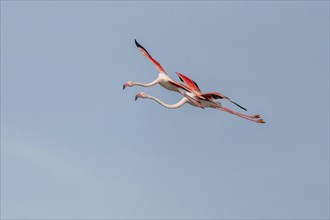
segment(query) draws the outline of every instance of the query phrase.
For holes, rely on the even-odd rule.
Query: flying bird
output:
[[[182,92],[183,90],[187,91],[191,90],[187,87],[175,81],[169,77],[163,68],[149,53],[143,46],[138,43],[135,38],[135,43],[137,47],[146,58],[152,62],[158,71],[158,77],[153,81],[149,83],[144,83],[129,81],[124,83],[123,85],[123,89],[137,85],[138,86],[146,87],[150,87],[155,85],[158,84],[168,90],[178,92],[180,93],[187,98],[192,100],[189,101],[196,103],[195,104],[200,107],[199,101],[191,99],[191,98],[192,97],[187,97],[186,94]],[[201,100],[204,97],[200,97]]]
[[[144,93],[140,93],[135,96],[135,101],[139,98],[147,98],[153,100],[157,102],[161,105],[165,107],[173,109],[178,108],[187,103],[197,107],[206,108],[212,108],[228,112],[229,113],[254,122],[261,123],[265,123],[263,119],[261,119],[259,115],[252,115],[252,116],[233,111],[233,110],[223,107],[221,103],[215,100],[218,99],[223,99],[229,101],[247,112],[247,109],[218,92],[214,92],[202,93],[197,83],[181,73],[175,72],[183,84],[177,82],[170,78],[165,71],[161,65],[152,57],[146,49],[135,40],[135,43],[138,49],[147,59],[151,61],[158,71],[158,77],[153,81],[149,83],[143,83],[130,81],[123,83],[123,89],[137,85],[138,86],[149,87],[154,85],[159,84],[166,89],[172,91],[178,92],[184,96],[178,103],[174,104],[167,104],[155,97],[148,95]]]
[[[186,97],[187,95],[193,99],[199,99],[200,103],[200,105],[204,108],[212,108],[224,111],[242,118],[258,123],[264,123],[266,122],[262,119],[261,119],[259,115],[248,115],[233,111],[233,110],[223,107],[221,103],[215,100],[212,96],[208,99],[206,100],[200,99],[193,93],[189,92],[185,92],[186,96],[184,97],[178,102],[174,104],[168,104],[155,97],[146,94],[142,92],[137,94],[136,93],[135,100],[139,98],[148,99],[150,99],[169,109],[175,109],[179,108],[185,104],[186,103],[190,104],[193,106],[198,106],[194,104],[196,103],[189,101],[191,100]]]

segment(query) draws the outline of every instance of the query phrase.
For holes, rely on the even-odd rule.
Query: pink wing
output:
[[[200,95],[207,99],[213,98],[216,99],[225,99],[231,102],[244,110],[247,111],[247,109],[238,104],[227,97],[217,92],[212,92],[208,93],[205,93]]]
[[[200,94],[207,99],[213,98],[218,99],[226,99],[230,101],[231,100],[227,97],[219,93],[215,92],[208,92],[210,93],[206,93]]]
[[[135,43],[137,47],[146,58],[148,59],[154,64],[158,71],[166,74],[165,70],[162,67],[155,59],[153,59],[146,49],[135,40]]]
[[[176,73],[180,79],[187,87],[193,91],[200,93],[201,93],[201,91],[198,86],[197,83],[192,80],[184,75],[180,73],[176,72]]]

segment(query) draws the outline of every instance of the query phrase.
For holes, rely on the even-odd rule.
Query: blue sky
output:
[[[329,1],[234,1],[205,2],[191,1],[169,2],[95,1],[1,1],[1,219],[50,218],[235,218],[299,218],[329,218]],[[186,105],[176,110],[166,109],[149,100],[134,101],[135,94],[142,91],[172,104],[181,99],[180,94],[167,91],[159,86],[150,88],[134,87],[122,91],[122,84],[126,81],[151,82],[157,75],[157,71],[147,59],[141,55],[134,45],[135,38],[159,61],[174,80],[176,70],[197,81],[202,91],[219,91],[248,109],[250,114],[261,114],[268,124],[256,124],[217,110],[196,108]],[[235,105],[223,102],[225,106],[240,111]]]

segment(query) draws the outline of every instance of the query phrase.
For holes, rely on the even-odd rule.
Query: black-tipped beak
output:
[[[135,97],[135,101],[139,98],[137,94]]]
[[[123,91],[126,87],[125,84],[124,86],[123,84]]]

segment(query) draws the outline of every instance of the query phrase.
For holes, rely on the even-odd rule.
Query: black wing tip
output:
[[[137,47],[141,46],[137,41],[135,38],[134,40]]]
[[[242,109],[246,111],[247,111],[247,109],[236,103],[232,101],[232,103],[233,103]]]
[[[150,56],[151,56],[147,50],[140,44],[138,43],[136,39],[135,38],[135,43],[137,47],[142,49]]]
[[[194,80],[193,82],[197,88],[201,91],[198,85]]]
[[[182,78],[180,73],[178,72],[176,72],[176,73],[181,81],[184,82]],[[201,91],[198,85],[195,81],[191,80],[200,91]]]
[[[180,73],[176,72],[181,82],[184,82],[180,75]]]
[[[237,103],[233,101],[227,97],[226,96],[220,97],[222,96],[215,96],[217,95],[213,96],[213,98],[217,98],[221,99],[225,98],[226,99],[237,106],[246,111],[248,110]]]

